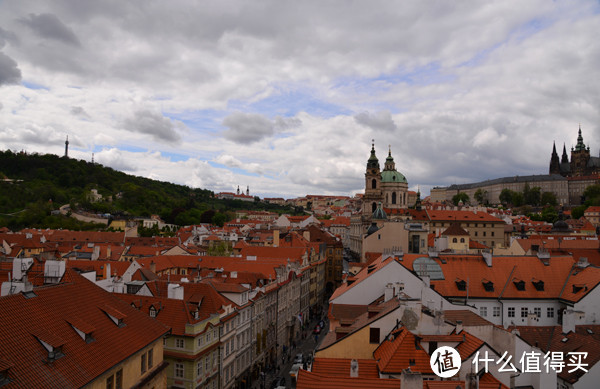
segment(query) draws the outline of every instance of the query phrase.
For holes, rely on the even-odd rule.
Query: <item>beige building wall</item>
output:
[[[384,223],[384,224],[378,231],[367,236],[363,239],[362,248],[361,259],[364,263],[366,252],[372,252],[383,253],[384,249],[390,249],[394,247],[399,247],[403,249],[403,251],[408,252],[408,240],[409,232],[405,228],[404,222],[389,221]]]
[[[85,387],[92,389],[105,389],[109,387],[112,380],[112,388],[116,387],[118,372],[122,372],[122,388],[129,388],[140,384],[141,381],[151,377],[141,388],[164,388],[167,384],[167,370],[163,364],[163,342],[162,337],[136,353],[124,361],[118,364],[100,376]],[[146,357],[146,369],[142,372],[142,356]],[[148,366],[148,356],[151,349],[152,359],[152,366]]]

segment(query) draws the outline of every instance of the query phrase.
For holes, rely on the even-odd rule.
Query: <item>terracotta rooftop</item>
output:
[[[8,374],[11,381],[8,387],[21,388],[43,387],[48,388],[82,387],[116,365],[168,333],[168,328],[139,311],[67,268],[64,284],[35,288],[31,296],[18,294],[0,297],[0,359],[11,365]],[[61,348],[62,356],[48,364],[49,353],[40,341]],[[124,326],[117,326],[106,313],[106,309],[117,311],[122,314]],[[87,342],[79,335],[74,326],[84,332],[88,330],[93,341]]]
[[[374,357],[378,362],[379,371],[382,373],[401,373],[404,369],[409,368],[413,371],[419,372],[423,374],[433,374],[430,364],[430,357],[427,353],[416,341],[415,335],[405,328],[401,328],[392,332],[390,338],[383,341],[373,353]]]
[[[366,378],[335,377],[314,373],[300,369],[298,373],[296,388],[301,389],[327,388],[336,389],[368,389],[366,388],[397,389],[400,387],[400,379],[394,379]]]

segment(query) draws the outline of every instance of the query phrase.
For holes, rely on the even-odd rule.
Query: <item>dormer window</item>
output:
[[[101,308],[106,315],[120,328],[124,327],[126,325],[124,322],[125,315],[119,311],[107,305],[105,305],[105,306]]]
[[[513,282],[517,289],[517,290],[522,291],[526,290],[525,289],[525,282],[522,280],[515,279]]]
[[[96,340],[92,337],[92,334],[95,329],[96,328],[78,317],[73,317],[66,320],[77,333],[86,343],[90,343]]]
[[[457,287],[459,291],[466,291],[466,281],[465,281],[461,279],[457,279],[455,282]]]
[[[532,280],[532,282],[534,286],[537,291],[544,291],[544,282],[541,280]]]
[[[483,280],[482,283],[484,287],[485,291],[489,292],[493,292],[494,290],[493,282],[488,280]]]
[[[45,348],[48,353],[48,362],[51,362],[64,356],[62,348],[64,341],[56,336],[48,332],[43,329],[38,329],[34,335],[39,342]]]
[[[153,318],[155,318],[157,314],[157,311],[152,305],[149,310],[149,316]]]

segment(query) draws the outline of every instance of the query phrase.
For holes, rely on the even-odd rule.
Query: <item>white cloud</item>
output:
[[[364,167],[374,137],[379,158],[384,159],[390,144],[397,166],[412,186],[428,187],[520,174],[546,173],[553,141],[573,145],[580,121],[586,142],[594,150],[600,149],[600,97],[598,93],[600,42],[594,34],[600,21],[599,5],[594,1],[452,3],[329,2],[307,1],[290,6],[275,0],[264,3],[234,1],[208,4],[200,10],[184,1],[146,3],[141,7],[124,2],[80,2],[73,0],[0,2],[0,91],[3,106],[0,112],[0,147],[63,154],[65,135],[72,139],[70,154],[89,159],[91,151],[104,146],[95,159],[144,175],[220,191],[250,185],[252,192],[291,196],[309,193],[348,193],[362,190]]]

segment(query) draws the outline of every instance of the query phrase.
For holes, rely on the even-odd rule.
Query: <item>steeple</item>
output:
[[[567,145],[563,144],[563,151],[561,159],[561,163],[569,163],[568,155],[567,154],[566,150],[566,146]]]
[[[389,153],[385,163],[384,170],[384,171],[395,170],[395,164],[392,156],[391,155],[391,145],[389,145]]]
[[[549,174],[560,174],[560,164],[558,155],[556,151],[555,143],[553,143],[553,149],[550,164],[549,170]]]
[[[249,196],[249,186],[247,186],[246,195]]]
[[[586,149],[584,142],[583,144],[583,139],[581,130],[581,126],[579,124],[579,129],[578,133],[577,144],[575,147],[576,152],[577,151],[581,151]]]
[[[373,168],[378,169],[380,168],[378,160],[375,154],[374,143],[374,138],[372,141],[372,145],[371,154],[368,160],[367,165],[367,169],[371,169]]]

